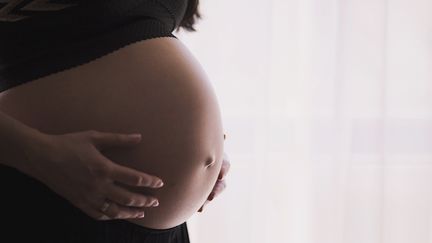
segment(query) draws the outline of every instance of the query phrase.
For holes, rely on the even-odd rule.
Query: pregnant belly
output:
[[[223,150],[223,128],[218,104],[211,84],[198,62],[178,39],[166,37],[141,41],[122,48],[103,57],[77,67],[32,81],[0,93],[0,110],[28,125],[48,134],[60,134],[85,130],[95,130],[105,132],[134,133],[139,131],[143,136],[141,143],[136,146],[128,148],[112,148],[101,152],[114,162],[124,165],[158,176],[164,180],[165,184],[161,189],[139,188],[128,188],[132,190],[157,197],[160,203],[158,207],[145,208],[145,218],[128,221],[150,228],[164,229],[176,226],[184,222],[198,210],[212,190],[221,167]]]

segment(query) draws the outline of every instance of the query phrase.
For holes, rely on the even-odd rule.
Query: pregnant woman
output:
[[[229,162],[224,151],[224,135],[220,111],[212,86],[200,64],[172,32],[181,28],[194,32],[194,21],[200,17],[196,0],[0,0],[0,184],[2,217],[3,225],[0,229],[2,237],[12,236],[13,242],[103,242],[138,242],[142,243],[189,242],[186,220],[222,191],[225,186],[224,178],[229,168]],[[127,136],[141,133],[141,137]]]

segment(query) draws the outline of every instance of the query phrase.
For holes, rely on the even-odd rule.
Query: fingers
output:
[[[202,206],[201,207],[198,211],[198,212],[202,212],[205,204]]]
[[[97,210],[90,208],[83,208],[83,211],[89,216],[94,219],[99,220],[110,220],[110,218]]]
[[[202,212],[205,206],[222,192],[226,187],[226,182],[224,181],[217,181],[212,191],[209,196],[205,202],[198,211],[198,212]]]
[[[218,176],[218,180],[216,182],[215,186],[214,186],[212,191],[209,196],[205,202],[200,208],[197,212],[202,212],[205,206],[216,197],[226,188],[226,184],[225,180],[224,180],[230,168],[230,162],[228,157],[226,153],[223,154],[223,159],[221,168],[220,172]]]
[[[112,173],[113,179],[117,180],[122,183],[133,186],[142,186],[158,188],[164,185],[161,179],[157,177],[149,175],[127,167],[119,165],[110,161],[110,164],[112,164]],[[141,140],[141,134],[128,134],[104,133],[96,131],[89,131],[90,135],[95,147],[99,150],[110,147],[115,146],[125,146],[135,144]],[[99,158],[108,161],[101,153]]]
[[[96,211],[94,210],[89,210],[97,220],[117,219],[136,218],[140,218],[144,217],[144,212],[143,207],[155,207],[159,205],[158,200],[154,197],[149,196],[145,196],[141,194],[131,192],[125,189],[118,186],[113,185],[110,189],[108,189],[105,201],[102,202],[97,205],[93,203],[93,207],[99,210]],[[108,202],[106,206],[103,203]],[[100,213],[104,214],[102,216],[101,217]],[[108,217],[104,217],[105,214]]]
[[[112,178],[113,179],[124,184],[134,186],[140,186],[158,188],[164,186],[163,181],[159,178],[155,176],[152,176],[142,172],[123,166],[113,163],[112,168],[111,174]]]
[[[145,196],[141,194],[131,192],[118,186],[113,185],[109,190],[107,193],[107,198],[116,203],[123,206],[143,207],[158,206],[159,204],[157,198],[149,196]]]
[[[121,146],[129,146],[134,145],[141,141],[141,135],[139,134],[126,134],[110,133],[94,131],[89,131],[90,137],[92,140],[94,144],[98,149],[98,150],[102,150],[107,148]]]
[[[224,152],[224,157],[222,163],[221,169],[218,177],[218,180],[224,180],[224,179],[228,172],[230,168],[230,162],[226,154]]]
[[[108,207],[104,210],[103,214],[107,216],[111,219],[117,219],[136,218],[143,218],[145,214],[142,208],[137,208],[121,206],[114,202],[110,202]]]
[[[224,181],[218,181],[210,194],[208,198],[209,201],[213,200],[216,197],[226,188],[226,182]]]
[[[103,168],[109,168],[102,170],[103,174],[107,174],[111,179],[127,185],[134,186],[142,186],[146,187],[159,188],[164,185],[163,181],[159,178],[131,168],[114,163],[102,154],[100,153],[95,153],[96,159],[100,161],[104,165]]]

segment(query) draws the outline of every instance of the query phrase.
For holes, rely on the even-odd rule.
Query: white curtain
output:
[[[201,0],[200,8],[203,15],[196,33],[176,33],[199,60],[210,78],[219,99],[226,134],[225,149],[231,160],[231,169],[228,175],[226,190],[206,207],[203,213],[196,213],[188,222],[192,243],[432,243],[432,0]]]

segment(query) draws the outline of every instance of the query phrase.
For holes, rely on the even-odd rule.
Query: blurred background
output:
[[[432,243],[432,0],[201,0],[200,9],[203,17],[198,24],[196,33],[179,32],[175,33],[189,48],[201,63],[211,80],[219,100],[226,135],[225,150],[231,162],[225,191],[208,204],[202,213],[196,213],[188,222],[192,242],[203,243]]]

